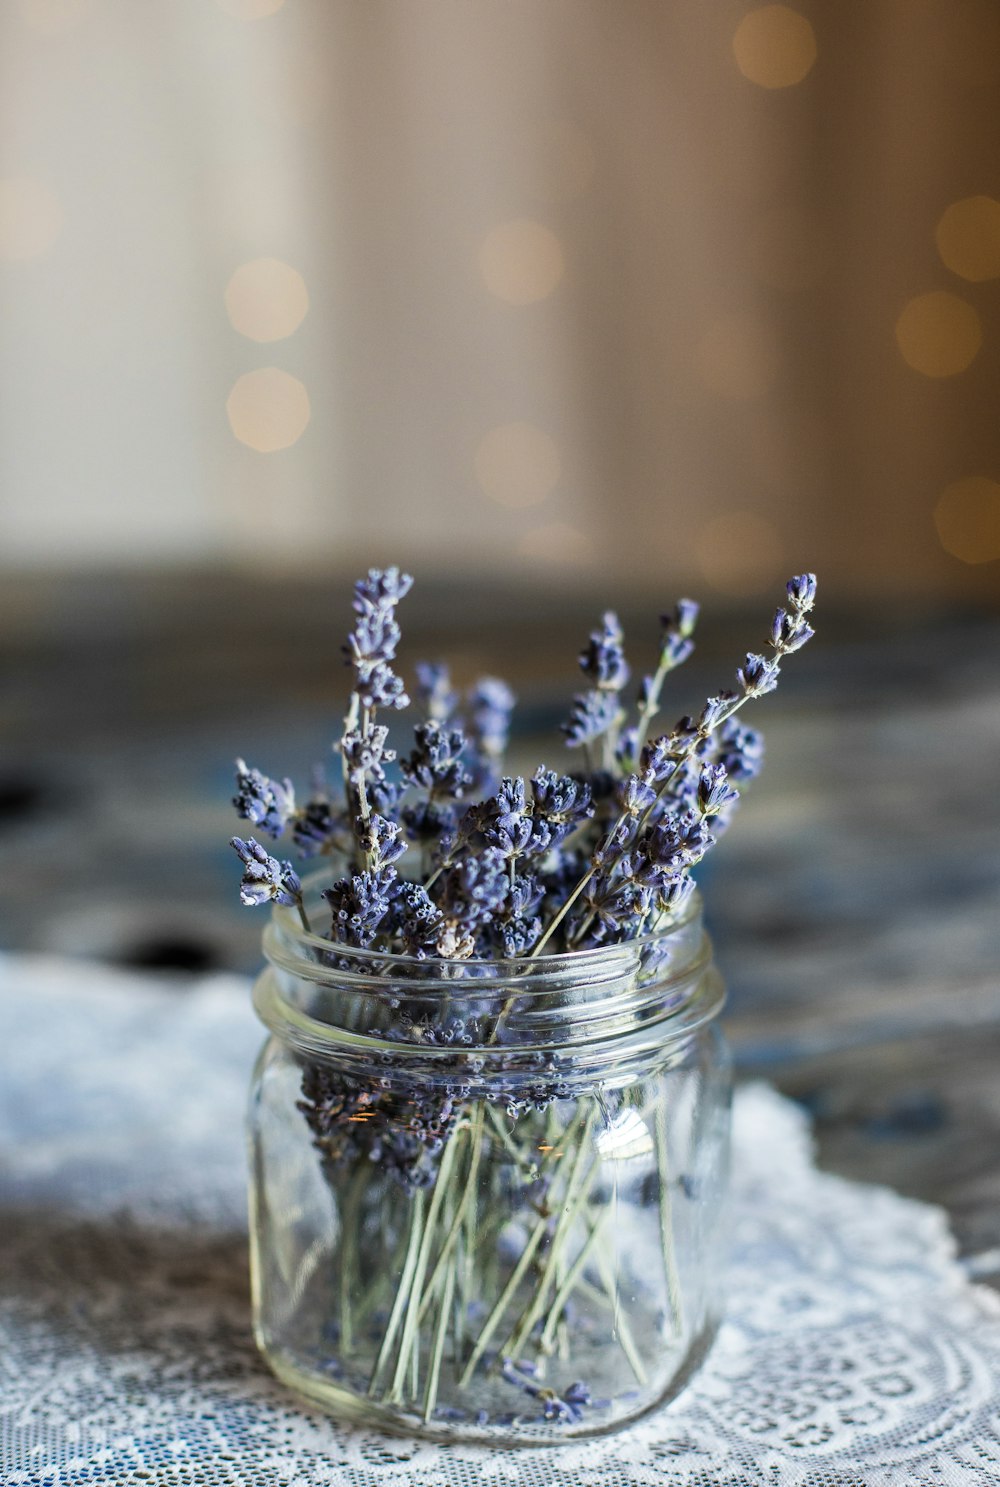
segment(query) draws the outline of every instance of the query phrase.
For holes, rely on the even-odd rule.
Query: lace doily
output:
[[[456,1487],[513,1482],[528,1487],[786,1487],[975,1487],[1000,1481],[1000,1302],[965,1282],[942,1213],[882,1189],[861,1186],[814,1170],[806,1121],[796,1108],[763,1085],[743,1089],[735,1102],[735,1215],[729,1315],[708,1363],[677,1402],[631,1431],[594,1443],[504,1452],[399,1441],[339,1427],[286,1394],[260,1363],[249,1333],[241,1117],[250,1064],[261,1039],[243,981],[216,977],[187,992],[93,966],[0,959],[0,1044],[7,1067],[0,1085],[0,1131],[5,1157],[0,1216],[0,1477],[6,1487],[188,1487]]]

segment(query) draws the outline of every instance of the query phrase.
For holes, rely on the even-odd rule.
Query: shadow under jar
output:
[[[729,1063],[716,1018],[724,998],[695,896],[683,918],[663,933],[609,948],[505,961],[420,960],[339,946],[303,930],[291,910],[276,909],[263,939],[268,965],[255,985],[255,1006],[271,1034],[257,1063],[250,1102],[252,1287],[256,1339],[273,1370],[286,1384],[342,1419],[431,1438],[534,1445],[612,1432],[675,1396],[702,1360],[718,1325],[725,1257],[722,1230],[728,1159]]]

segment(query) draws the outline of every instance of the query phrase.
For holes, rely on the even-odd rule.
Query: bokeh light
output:
[[[525,305],[546,298],[556,287],[564,273],[564,257],[560,241],[551,230],[542,224],[528,219],[515,219],[498,225],[489,232],[481,246],[479,258],[481,273],[488,289],[499,298],[513,305]]]
[[[812,26],[805,16],[785,5],[770,4],[751,11],[743,17],[733,37],[733,50],[739,69],[748,80],[768,89],[780,89],[796,85],[804,79],[814,65],[817,55],[817,42]]]
[[[263,19],[277,12],[285,4],[285,0],[215,0],[221,9],[236,19],[245,20]]]
[[[948,207],[938,222],[935,235],[938,250],[944,264],[960,277],[974,283],[1000,277],[1000,202],[984,194],[958,200]]]
[[[516,546],[519,554],[536,562],[552,567],[573,568],[585,565],[593,558],[594,550],[592,541],[588,535],[578,527],[562,521],[555,521],[530,529],[522,534]]]
[[[526,143],[528,189],[531,195],[544,202],[562,204],[578,199],[589,190],[596,170],[596,157],[589,141],[579,128],[568,120],[551,120],[538,125],[531,133]]]
[[[512,509],[520,509],[538,505],[546,499],[557,484],[561,473],[561,461],[558,447],[550,435],[529,422],[512,422],[491,429],[481,441],[475,454],[475,469],[478,482],[485,493],[500,505]]]
[[[27,177],[0,178],[0,258],[16,261],[28,260],[43,254],[52,246],[62,229],[64,218],[60,203],[51,190],[41,181]]]
[[[44,35],[55,35],[71,30],[89,14],[93,6],[93,0],[17,0],[17,7],[21,17],[26,26]]]
[[[817,284],[829,268],[831,255],[829,241],[821,232],[819,223],[795,205],[784,204],[764,210],[751,225],[747,239],[747,253],[755,278],[768,286],[788,291],[806,290]]]
[[[976,310],[961,298],[947,291],[933,291],[911,298],[898,317],[895,334],[901,355],[910,367],[929,377],[939,378],[959,374],[971,364],[982,344],[982,326]]]
[[[266,367],[244,374],[234,385],[225,404],[232,431],[237,439],[256,451],[268,453],[288,448],[298,440],[309,423],[311,412],[308,394],[304,384],[286,371],[275,367]]]
[[[707,327],[696,347],[695,368],[698,378],[707,389],[721,396],[735,400],[747,400],[762,396],[774,385],[780,366],[780,354],[777,339],[771,326],[754,311],[746,311],[718,318]]]
[[[698,563],[706,579],[716,590],[735,598],[754,596],[773,587],[781,573],[783,561],[781,540],[774,522],[751,510],[733,510],[720,514],[708,522],[697,535],[695,546]]]
[[[261,258],[243,264],[234,272],[225,290],[225,307],[233,328],[243,335],[257,342],[271,342],[290,336],[301,324],[309,308],[308,292],[302,276],[286,262],[272,258]]]
[[[933,517],[940,542],[946,551],[967,564],[974,565],[1000,560],[1000,483],[986,477],[974,476],[959,480],[947,486],[935,505]]]

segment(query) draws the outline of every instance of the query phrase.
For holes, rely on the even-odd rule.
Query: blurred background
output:
[[[1,944],[13,954],[83,956],[178,978],[257,964],[261,922],[237,906],[229,804],[233,756],[301,779],[339,729],[350,580],[370,564],[402,563],[416,573],[400,660],[449,655],[459,681],[485,669],[509,676],[522,700],[515,765],[556,762],[579,648],[603,608],[620,608],[637,675],[651,662],[661,612],[682,592],[704,603],[703,644],[666,709],[696,708],[763,639],[785,576],[819,571],[818,637],[757,712],[772,755],[707,883],[740,1062],[812,1103],[830,1161],[947,1201],[965,1248],[982,1250],[997,1214],[997,942],[1000,575],[1000,11],[992,0],[799,0],[793,5],[712,0],[9,0],[0,10],[0,664]]]

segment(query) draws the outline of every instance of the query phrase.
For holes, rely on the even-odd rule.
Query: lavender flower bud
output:
[[[506,683],[495,677],[485,676],[478,679],[470,691],[468,699],[471,731],[477,750],[493,760],[501,758],[507,746],[511,716],[515,701],[514,695]]]
[[[789,604],[798,611],[802,613],[808,612],[814,605],[817,588],[816,574],[808,573],[792,578],[786,585]]]
[[[258,770],[249,768],[242,759],[236,759],[236,794],[232,800],[239,815],[273,838],[280,837],[295,811],[294,792],[291,780],[286,778],[279,782],[268,777]]]
[[[388,866],[397,861],[407,851],[407,841],[402,837],[399,825],[373,812],[366,821],[360,816],[356,818],[354,825],[355,837],[372,870],[377,870]]]
[[[663,878],[657,893],[657,908],[665,914],[677,914],[687,904],[695,889],[695,881],[685,873],[684,875]]]
[[[634,774],[628,776],[622,783],[619,792],[619,800],[622,811],[634,818],[641,816],[655,804],[657,798],[656,791],[640,777]]]
[[[549,847],[558,846],[581,824],[595,814],[589,784],[540,766],[532,778],[533,816],[537,826],[543,822],[549,833]]]
[[[718,735],[718,761],[724,765],[730,778],[741,783],[754,778],[759,772],[763,762],[764,748],[763,736],[759,731],[741,724],[738,719],[732,718],[723,723]]]
[[[377,935],[379,927],[389,911],[391,897],[397,874],[394,867],[384,867],[374,871],[367,871],[338,881],[322,895],[330,906],[333,918],[331,936],[333,940],[361,948],[369,947]]]
[[[778,682],[778,663],[774,660],[767,660],[763,655],[748,653],[743,667],[737,670],[737,678],[744,693],[750,697],[758,697],[776,689]]]
[[[394,921],[406,952],[422,959],[434,950],[445,925],[444,917],[440,910],[431,900],[423,885],[403,880],[399,885],[393,904]]]
[[[619,717],[620,706],[617,694],[609,691],[592,690],[576,696],[569,721],[560,728],[566,734],[567,747],[577,747],[588,743],[599,737],[610,729]]]
[[[739,799],[739,792],[729,787],[727,771],[723,764],[719,763],[713,765],[707,765],[701,770],[697,790],[697,798],[698,808],[704,817],[710,817],[720,813]]]
[[[579,656],[580,668],[596,688],[609,692],[619,692],[628,680],[629,670],[625,660],[623,648],[623,632],[615,614],[609,611],[604,614],[602,628],[590,634],[588,646]]]
[[[357,786],[369,775],[378,780],[382,778],[384,763],[391,762],[395,757],[395,753],[387,747],[388,729],[379,725],[370,729],[367,735],[358,730],[352,730],[345,733],[341,741],[340,748],[344,758],[348,779]]]
[[[402,573],[397,566],[391,566],[384,570],[373,568],[369,570],[367,576],[357,581],[355,585],[354,607],[360,612],[364,612],[367,608],[384,609],[397,604],[411,589],[413,582],[412,576]]]
[[[457,694],[451,687],[449,668],[441,663],[417,662],[415,668],[417,683],[417,696],[429,719],[441,723],[447,722],[454,713],[458,700]]]
[[[359,675],[357,687],[358,696],[363,707],[373,709],[381,707],[396,710],[404,710],[409,704],[410,700],[404,689],[404,685],[400,677],[385,662],[378,662],[364,678]]]
[[[408,759],[402,762],[401,767],[404,777],[414,784],[434,792],[436,796],[460,799],[468,785],[472,784],[472,777],[460,760],[467,743],[461,728],[448,728],[433,720],[415,726],[416,748]]]
[[[703,734],[707,734],[717,727],[720,721],[725,718],[727,712],[738,698],[738,694],[732,691],[724,690],[718,696],[707,699],[699,718],[698,731]]]
[[[783,609],[777,608],[771,628],[771,641],[775,649],[787,654],[800,649],[815,633],[800,615],[792,617]]]
[[[280,862],[271,856],[252,838],[246,841],[234,836],[230,843],[245,866],[240,888],[241,901],[246,906],[258,906],[267,902],[273,902],[286,906],[292,906],[301,901],[301,883],[289,861]]]

